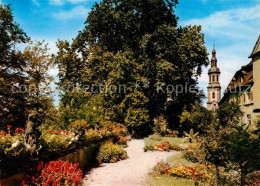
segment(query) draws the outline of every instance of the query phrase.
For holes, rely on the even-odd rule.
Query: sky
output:
[[[175,12],[179,19],[179,26],[192,25],[201,25],[205,38],[205,42],[210,58],[213,45],[215,42],[218,61],[218,65],[221,71],[220,83],[224,92],[226,87],[236,71],[240,69],[242,65],[245,65],[251,61],[247,58],[251,52],[260,33],[260,0],[180,0]],[[95,4],[96,0],[0,0],[0,3],[10,4],[13,11],[14,18],[24,31],[34,40],[44,40],[49,43],[52,53],[58,52],[55,43],[58,39],[71,41],[76,36],[78,32],[84,28],[84,23],[91,8]],[[199,86],[203,89],[205,93],[209,78],[207,74],[208,68],[203,68],[203,72],[199,80]],[[51,69],[50,74],[57,77],[58,69]],[[55,105],[58,105],[58,97],[55,95]]]

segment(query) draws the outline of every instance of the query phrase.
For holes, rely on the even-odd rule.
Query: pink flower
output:
[[[7,128],[10,129],[11,127],[11,125],[7,125]]]

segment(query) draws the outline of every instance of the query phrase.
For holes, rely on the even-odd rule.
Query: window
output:
[[[215,76],[213,74],[213,82],[215,82]]]
[[[209,76],[209,81],[211,84],[211,76]]]
[[[253,100],[253,92],[251,92],[251,96],[250,97],[252,102]]]
[[[212,98],[215,99],[215,93],[213,91]]]
[[[251,115],[249,113],[247,116],[247,124],[250,125],[251,125]]]
[[[216,79],[217,77],[217,83],[219,81],[218,76],[217,74]]]

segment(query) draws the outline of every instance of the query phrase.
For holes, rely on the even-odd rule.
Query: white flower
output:
[[[20,141],[18,139],[16,142],[12,144],[11,148],[13,148],[17,147],[20,143]]]

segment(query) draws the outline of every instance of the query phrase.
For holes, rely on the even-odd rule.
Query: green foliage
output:
[[[97,155],[97,160],[101,163],[114,163],[118,161],[123,160],[128,158],[127,153],[123,148],[118,145],[115,145],[111,143],[106,143],[102,145],[101,145],[98,156]]]
[[[176,90],[169,92],[166,91],[167,85],[171,85],[175,87],[178,85],[187,86],[197,84],[197,76],[200,75],[202,66],[207,64],[207,53],[204,44],[204,37],[201,31],[201,27],[194,26],[180,27],[177,28],[177,19],[174,13],[174,8],[178,1],[173,1],[155,0],[151,1],[133,0],[104,0],[94,5],[86,21],[86,26],[84,30],[80,32],[72,44],[66,41],[59,41],[58,46],[59,50],[58,54],[54,59],[58,65],[60,70],[59,76],[61,85],[68,87],[77,85],[81,86],[88,85],[125,85],[125,91],[115,93],[100,91],[89,93],[87,96],[81,95],[65,93],[62,98],[60,108],[63,120],[78,119],[82,119],[89,120],[82,114],[89,112],[84,106],[93,103],[91,97],[99,97],[104,119],[126,124],[132,133],[136,135],[144,135],[151,132],[154,124],[153,119],[161,115],[165,116],[170,128],[175,129],[178,127],[179,118],[185,106],[189,106],[201,98],[198,94],[188,93],[176,95]]]
[[[245,185],[245,179],[247,174],[255,171],[259,171],[260,169],[260,164],[259,160],[260,156],[260,140],[258,136],[256,135],[252,135],[244,125],[240,126],[238,126],[228,135],[223,135],[223,139],[225,142],[223,145],[226,150],[227,153],[228,151],[228,162],[231,162],[226,166],[229,168],[235,170],[240,170],[241,178],[240,183],[241,181],[241,185]]]
[[[27,110],[29,105],[26,99],[28,93],[20,93],[18,85],[27,85],[25,74],[25,68],[27,64],[21,52],[16,49],[16,45],[28,42],[29,39],[26,34],[19,26],[14,20],[11,11],[10,6],[0,4],[0,25],[1,23],[0,32],[0,82],[0,126],[4,128],[8,125],[17,126],[24,126],[26,120]]]
[[[162,140],[162,136],[158,134],[153,134],[149,136],[149,139],[156,141],[161,141]]]
[[[153,130],[154,132],[159,134],[163,136],[165,136],[167,132],[168,126],[168,124],[167,120],[163,117],[165,116],[163,116],[162,115],[154,119],[154,126]]]
[[[199,132],[198,132],[194,134],[194,130],[192,129],[191,128],[189,133],[188,133],[184,131],[184,135],[185,135],[184,141],[187,140],[191,143],[192,143],[192,139],[196,138],[199,134]]]
[[[197,157],[193,151],[186,151],[184,155],[183,154],[183,158],[193,163],[198,163],[199,161]]]
[[[209,111],[203,106],[198,103],[196,103],[196,104],[192,106],[191,110],[184,110],[180,118],[180,126],[179,130],[182,131],[189,131],[187,130],[193,129],[200,132],[206,132],[206,130],[210,127],[212,123],[214,118],[213,117],[212,112]]]
[[[231,126],[236,125],[240,122],[243,115],[243,113],[240,109],[240,107],[237,103],[233,102],[229,103],[230,102],[225,102],[220,105],[218,111],[217,109],[217,113],[218,125],[225,127],[226,126]]]

